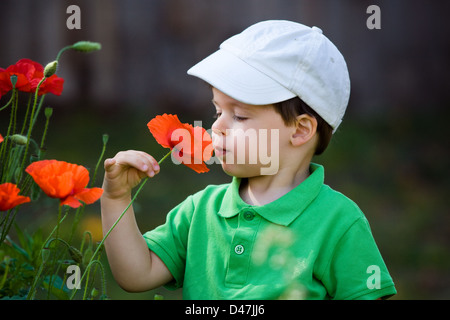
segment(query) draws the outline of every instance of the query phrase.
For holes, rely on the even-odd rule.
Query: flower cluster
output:
[[[44,77],[44,67],[40,64],[29,59],[21,59],[15,64],[10,66],[5,69],[0,68],[0,98],[13,89],[13,87],[22,92],[35,92],[39,83]],[[50,93],[60,96],[63,90],[64,79],[53,74],[45,79],[39,88],[38,95],[41,96],[48,93]]]
[[[57,224],[46,240],[37,245],[27,247],[28,249],[39,248],[39,253],[27,252],[28,257],[38,257],[19,265],[27,266],[26,274],[33,270],[32,282],[25,283],[26,298],[33,300],[39,289],[46,288],[48,297],[53,294],[66,299],[73,299],[78,290],[73,291],[71,296],[58,285],[52,283],[62,265],[61,253],[54,253],[54,259],[49,259],[50,252],[57,249],[56,243],[64,245],[73,262],[85,268],[80,283],[86,278],[83,299],[87,298],[88,288],[94,282],[89,280],[91,267],[97,265],[104,276],[99,257],[105,240],[134,201],[148,178],[144,180],[126,209],[122,213],[94,250],[92,243],[85,250],[82,243],[79,250],[70,243],[85,204],[93,204],[103,195],[103,189],[90,186],[94,183],[98,167],[104,154],[107,138],[105,134],[103,141],[103,148],[91,181],[89,170],[83,166],[53,159],[44,159],[45,151],[45,139],[49,120],[52,114],[52,108],[46,108],[44,113],[46,121],[40,144],[34,138],[33,130],[46,94],[62,95],[64,80],[55,74],[61,53],[69,49],[84,52],[89,52],[101,49],[100,44],[87,41],[81,41],[61,49],[54,61],[47,64],[45,68],[40,64],[29,59],[22,59],[5,69],[0,68],[0,99],[12,91],[8,102],[0,109],[0,113],[10,107],[10,122],[8,128],[0,134],[0,249],[6,248],[12,254],[16,249],[23,256],[24,249],[13,243],[8,234],[20,205],[36,201],[42,191],[50,198],[59,199]],[[147,125],[151,133],[160,145],[171,150],[158,162],[160,163],[171,154],[174,162],[182,163],[198,173],[209,172],[206,163],[213,155],[212,138],[204,128],[180,122],[177,115],[164,114],[151,119]],[[72,233],[67,241],[60,237],[59,228],[71,208],[76,209]],[[17,276],[10,277],[8,268],[1,269],[4,264],[0,259],[0,299],[4,296],[16,296],[18,292],[2,290]],[[30,97],[21,129],[16,125],[19,105],[19,91],[29,93]],[[95,290],[91,290],[91,299],[95,294]],[[10,290],[15,286],[9,285]],[[107,297],[103,292],[102,297]]]
[[[45,95],[51,93],[58,96],[63,93],[64,79],[56,75],[59,60],[62,52],[71,49],[82,52],[89,52],[99,50],[101,44],[85,41],[81,41],[64,48],[59,52],[56,59],[44,66],[30,59],[21,59],[14,64],[0,70],[0,99],[10,96],[0,110],[2,119],[8,118],[2,114],[9,112],[9,125],[5,128],[1,128],[0,141],[0,252],[4,254],[0,258],[0,298],[16,296],[25,290],[28,299],[33,299],[38,289],[43,287],[42,283],[49,277],[42,274],[45,264],[51,278],[55,279],[59,276],[54,276],[61,268],[61,260],[48,260],[49,251],[57,249],[55,243],[64,243],[75,262],[82,263],[81,252],[70,244],[73,235],[84,208],[84,204],[92,204],[100,198],[103,192],[102,188],[88,187],[90,172],[83,166],[62,161],[45,159],[45,139],[50,118],[53,112],[52,108],[45,108],[45,126],[40,142],[36,141],[33,130],[39,117]],[[29,247],[22,241],[22,248],[10,238],[9,233],[20,206],[36,202],[41,192],[52,198],[59,199],[57,225],[44,241],[40,236],[33,240],[40,241]],[[69,208],[76,209],[72,231],[66,242],[59,234],[59,227],[69,212]],[[49,298],[51,293],[66,298],[70,297],[54,285],[46,284]],[[88,271],[92,264],[100,264],[92,255],[93,250],[91,244],[85,261],[90,263],[84,265]],[[23,274],[20,267],[8,268],[9,258],[4,260],[5,252],[15,260],[25,257],[26,261],[17,261],[17,266],[23,266]],[[22,113],[17,111],[22,107],[19,101],[23,94],[29,94],[28,103]],[[94,172],[94,180],[100,160],[104,153],[107,139],[104,135],[103,150]],[[21,229],[16,226],[20,241],[24,239]],[[22,279],[23,283],[17,284],[15,279]],[[22,123],[18,124],[20,116],[24,116]],[[27,237],[28,241],[32,241],[33,237]],[[55,252],[55,257],[61,254]],[[74,253],[80,254],[75,258]],[[27,275],[24,279],[21,274]]]

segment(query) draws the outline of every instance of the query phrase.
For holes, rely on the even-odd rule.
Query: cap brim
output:
[[[195,65],[187,71],[188,74],[200,78],[227,95],[243,103],[254,105],[263,105],[276,103],[290,99],[297,95],[287,89],[271,78],[256,69],[239,58],[225,50],[220,49]]]

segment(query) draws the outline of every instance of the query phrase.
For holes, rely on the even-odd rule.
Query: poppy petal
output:
[[[91,204],[95,202],[101,197],[103,193],[103,189],[99,188],[91,188],[89,189],[85,189],[82,191],[74,195],[75,198],[82,201],[87,204]]]
[[[81,206],[82,205],[80,201],[79,201],[73,196],[68,196],[67,198],[63,199],[61,199],[60,205],[67,205],[73,208],[77,208]]]
[[[62,78],[57,77],[56,75],[52,75],[43,82],[40,86],[38,95],[42,95],[44,94],[51,93],[58,96],[62,93],[63,89],[64,79]],[[35,89],[38,86],[36,85]]]
[[[182,123],[181,123],[176,115],[166,114],[161,115],[163,116],[157,116],[150,121],[147,125],[149,129],[153,136],[160,145],[166,148],[173,148],[175,144],[171,139],[172,133],[177,129],[183,129],[184,127]]]
[[[186,164],[182,163],[186,166],[190,168],[198,173],[205,173],[209,171],[209,169],[205,163],[199,164]]]
[[[53,160],[43,160],[32,163],[27,167],[26,172],[30,174],[39,186],[49,197],[58,198],[61,200],[61,205],[68,205],[75,209],[82,205],[80,200],[88,204],[92,203],[99,199],[103,191],[101,188],[86,189],[89,179],[89,172],[85,167],[61,161]]]
[[[198,173],[204,173],[209,171],[209,169],[204,162],[198,163],[194,162],[192,158],[189,155],[181,154],[183,152],[173,152],[171,156],[179,162],[177,163],[181,163],[184,165],[190,168]]]
[[[6,211],[11,209],[21,204],[26,203],[31,201],[29,197],[17,195],[21,191],[15,184],[9,183],[4,183],[0,185],[0,211]]]

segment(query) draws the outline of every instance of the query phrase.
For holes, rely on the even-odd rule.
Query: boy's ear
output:
[[[317,119],[311,115],[305,114],[297,116],[296,125],[294,130],[291,136],[291,142],[293,146],[300,146],[306,143],[315,137],[317,129]]]

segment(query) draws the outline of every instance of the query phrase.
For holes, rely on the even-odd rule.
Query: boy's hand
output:
[[[146,153],[140,151],[130,150],[117,153],[114,158],[106,159],[104,163],[105,175],[103,184],[104,196],[113,199],[128,199],[131,195],[131,191],[146,176],[152,177],[159,172],[160,168],[157,162],[153,157]]]

